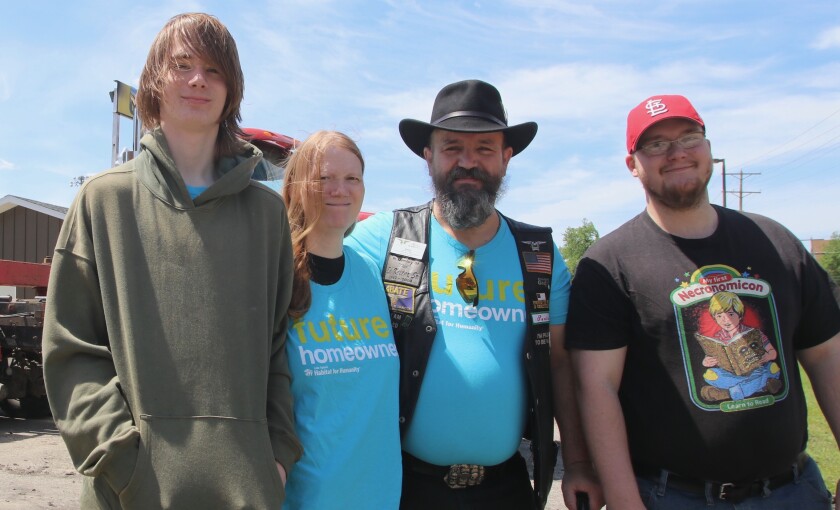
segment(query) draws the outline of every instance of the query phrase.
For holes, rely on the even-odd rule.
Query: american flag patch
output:
[[[549,253],[541,252],[521,252],[527,272],[551,274],[551,258]]]

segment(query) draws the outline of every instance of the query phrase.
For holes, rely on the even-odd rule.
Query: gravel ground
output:
[[[49,509],[54,510],[79,509],[78,501],[81,488],[81,475],[74,470],[67,452],[52,419],[31,419],[11,418],[0,414],[0,498],[0,510],[32,510]]]
[[[0,489],[0,510],[65,510],[78,509],[82,477],[73,467],[64,445],[54,424],[51,419],[32,419],[12,418],[0,413]],[[560,489],[562,466],[558,459],[554,485],[550,494],[546,510],[565,510]],[[527,458],[527,449],[524,445],[521,449]]]

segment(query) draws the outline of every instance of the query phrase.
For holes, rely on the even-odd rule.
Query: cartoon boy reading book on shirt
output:
[[[711,337],[695,333],[696,338],[706,354],[702,363],[707,369],[702,377],[707,384],[701,387],[700,396],[707,401],[741,400],[761,391],[776,393],[781,389],[780,368],[774,361],[777,357],[777,352],[765,334],[758,329],[751,328],[743,323],[745,307],[740,298],[734,293],[723,291],[713,295],[709,303],[709,312],[719,327],[718,331]]]

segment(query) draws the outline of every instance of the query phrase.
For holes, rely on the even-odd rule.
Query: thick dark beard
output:
[[[504,194],[504,182],[502,177],[494,177],[479,168],[466,169],[462,167],[457,167],[447,174],[433,178],[436,200],[444,221],[454,229],[461,230],[481,226],[495,211],[495,202]],[[482,183],[481,188],[476,189],[469,187],[455,189],[453,182],[457,179],[466,177],[474,178]]]

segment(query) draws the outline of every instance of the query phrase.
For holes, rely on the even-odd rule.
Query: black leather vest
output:
[[[382,274],[390,309],[393,330],[401,362],[400,395],[400,427],[403,437],[412,420],[431,349],[437,329],[430,299],[428,242],[430,235],[431,202],[424,205],[394,211],[394,221]],[[552,382],[550,363],[549,313],[548,304],[554,255],[554,246],[550,228],[533,226],[512,220],[500,214],[510,227],[520,256],[526,311],[526,339],[522,356],[528,380],[529,408],[526,438],[530,439],[534,463],[535,497],[537,509],[544,508],[552,481],[557,452],[553,438],[554,422]],[[395,239],[412,241],[427,245],[421,254],[415,252],[408,255],[403,248],[394,254]],[[545,254],[549,255],[547,265]]]

